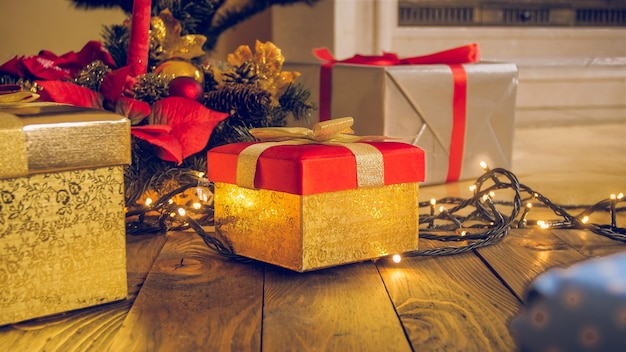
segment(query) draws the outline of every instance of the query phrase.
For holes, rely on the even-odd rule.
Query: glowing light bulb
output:
[[[145,204],[146,206],[150,206],[153,202],[153,200],[152,199],[148,197],[147,199],[146,197]]]
[[[610,197],[611,200],[616,200],[617,198],[618,197],[614,194],[611,194]]]
[[[491,191],[490,190],[489,195],[491,198],[495,198],[495,192]]]
[[[488,171],[489,168],[488,167],[487,163],[485,161],[481,161],[479,164],[482,169],[486,171]]]
[[[526,209],[527,207],[528,209],[532,208],[533,204],[532,206],[532,203],[528,202],[526,205]]]
[[[183,208],[178,208],[178,214],[181,216],[185,216],[186,214],[186,210]]]
[[[585,224],[589,221],[589,217],[588,216],[584,216],[581,221],[584,225]]]
[[[201,208],[201,204],[197,202],[196,202],[192,204],[192,207],[197,210]]]
[[[435,204],[436,206],[436,200],[435,198],[431,198],[430,200],[430,204],[434,206]]]
[[[485,194],[482,196],[482,200],[486,202],[486,201],[490,199],[489,195]]]
[[[465,231],[461,231],[461,234],[459,234],[463,237],[467,235],[467,232]]]
[[[446,208],[444,206],[440,206],[439,211],[442,213],[446,212]]]
[[[204,202],[208,201],[209,198],[207,194],[202,187],[197,187],[196,190],[196,194],[199,200]]]
[[[549,224],[542,220],[538,220],[536,224],[540,226],[540,228],[545,229],[549,228],[550,226]]]
[[[471,185],[469,188],[469,190],[474,193],[475,193],[477,189],[477,186],[475,185]]]
[[[622,200],[624,196],[624,195],[623,193],[619,193],[617,196],[618,201],[619,200]]]
[[[402,258],[401,255],[397,254],[394,254],[392,257],[393,262],[396,263],[400,263]]]
[[[204,178],[205,173],[203,172],[198,172],[198,177],[202,178],[203,176]]]
[[[168,204],[173,204],[174,203],[173,199],[169,199],[168,202]]]

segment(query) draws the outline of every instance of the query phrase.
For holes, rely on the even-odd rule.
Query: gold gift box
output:
[[[282,192],[261,189],[257,190],[248,189],[225,183],[215,183],[215,218],[219,220],[219,230],[228,240],[237,254],[301,272],[371,259],[392,254],[415,250],[418,245],[418,183],[411,183],[316,194],[304,196]]]
[[[400,159],[393,159],[393,155],[386,159],[385,174],[402,173],[396,181],[373,187],[351,187],[347,189],[324,192],[308,191],[317,188],[319,183],[327,183],[318,188],[334,189],[344,182],[353,171],[346,169],[355,155],[339,156],[320,147],[314,152],[321,151],[319,156],[291,157],[290,149],[274,152],[272,147],[261,154],[255,176],[266,185],[255,188],[243,187],[229,180],[240,149],[234,145],[215,148],[209,152],[209,179],[214,180],[214,207],[217,231],[239,255],[301,272],[367,260],[417,249],[418,243],[419,208],[418,200],[419,180],[423,179],[424,153],[416,147],[406,144],[390,154],[406,154]],[[298,192],[277,190],[276,188],[286,188],[285,184],[292,184]],[[306,146],[274,147],[277,148],[307,148]],[[300,149],[294,149],[294,156]]]
[[[123,299],[127,297],[124,196],[124,164],[130,163],[130,128],[128,119],[108,112],[54,104],[29,103],[17,108],[0,108],[0,210],[0,325],[8,324]]]

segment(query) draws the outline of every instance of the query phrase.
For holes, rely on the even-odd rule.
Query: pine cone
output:
[[[206,93],[204,103],[207,107],[213,110],[230,113],[235,112],[243,118],[257,119],[266,116],[270,110],[271,104],[270,93],[252,85],[248,84],[235,84],[224,86],[217,90]]]
[[[228,84],[251,84],[258,80],[259,78],[255,71],[255,67],[250,63],[244,63],[239,66],[233,67],[231,71],[225,72],[223,80]]]

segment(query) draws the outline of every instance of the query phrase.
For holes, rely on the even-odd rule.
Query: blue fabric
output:
[[[626,252],[617,254],[598,259],[593,259],[578,263],[566,269],[552,269],[541,275],[530,285],[526,295],[526,306],[511,323],[511,331],[517,342],[520,351],[626,351]]]

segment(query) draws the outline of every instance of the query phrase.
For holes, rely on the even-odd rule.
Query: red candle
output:
[[[151,0],[134,0],[133,5],[131,23],[131,30],[127,55],[127,65],[131,66],[131,76],[138,76],[146,73],[149,53],[149,36],[151,13]]]

